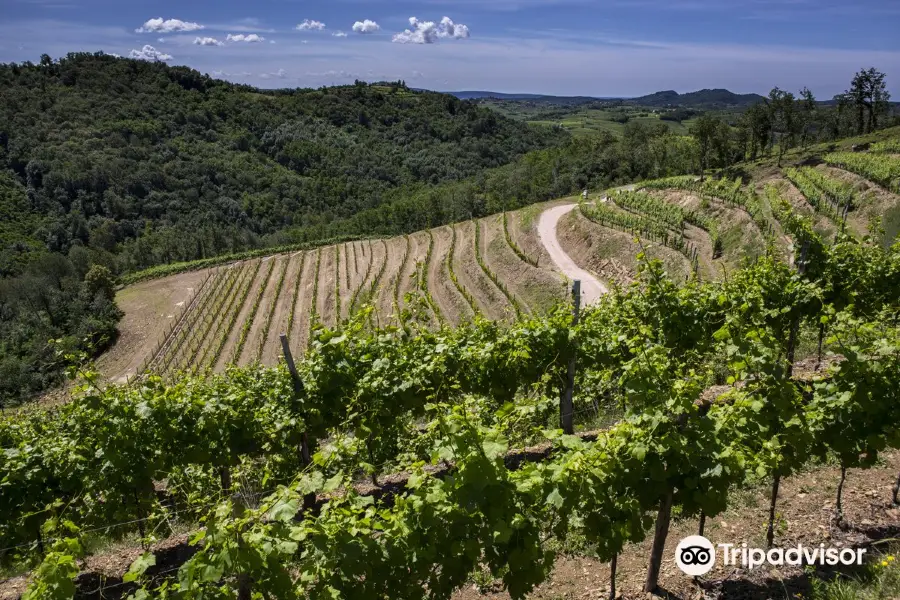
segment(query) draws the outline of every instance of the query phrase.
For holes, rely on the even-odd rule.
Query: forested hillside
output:
[[[55,381],[60,365],[47,339],[63,339],[61,349],[97,352],[114,340],[118,313],[111,299],[115,275],[167,262],[202,258],[277,243],[280,230],[321,226],[375,207],[412,187],[461,180],[509,162],[525,152],[565,142],[565,133],[530,127],[444,94],[410,91],[402,82],[311,90],[264,91],[216,80],[187,68],[94,54],[72,54],[56,63],[45,56],[40,64],[0,65],[0,278],[0,398],[23,398]]]
[[[53,64],[48,58],[40,65],[6,65],[0,69],[0,158],[27,190],[29,208],[43,216],[42,229],[29,233],[51,251],[64,253],[79,243],[121,255],[120,266],[129,270],[163,262],[196,258],[258,245],[260,239],[283,228],[326,222],[377,206],[391,189],[418,183],[437,183],[469,177],[486,168],[506,164],[521,153],[563,141],[563,133],[539,131],[441,93],[412,92],[402,85],[360,85],[316,90],[264,91],[216,80],[186,68],[79,53]]]

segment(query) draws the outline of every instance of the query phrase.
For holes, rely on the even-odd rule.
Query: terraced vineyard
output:
[[[381,326],[415,321],[429,328],[458,324],[477,317],[509,322],[525,314],[538,314],[567,297],[567,279],[548,254],[537,232],[537,216],[553,204],[577,202],[573,198],[393,238],[355,241],[304,251],[236,262],[207,272],[201,279],[193,274],[191,294],[169,315],[156,315],[156,338],[148,339],[137,358],[122,362],[130,368],[105,374],[120,379],[151,371],[171,378],[178,372],[223,371],[228,364],[275,364],[281,357],[279,334],[286,334],[294,351],[301,354],[308,346],[318,324],[335,327],[371,305],[373,323]],[[891,211],[900,211],[900,198],[891,190],[895,157],[879,147],[871,153],[831,154],[819,166],[790,165],[752,180],[676,177],[644,182],[632,189],[596,196],[558,222],[559,247],[579,266],[609,285],[631,282],[637,270],[636,254],[643,250],[663,260],[670,275],[682,278],[695,276],[703,280],[721,277],[774,248],[789,262],[797,249],[780,218],[784,208],[772,204],[785,201],[829,239],[844,225],[849,233],[862,238],[872,217],[885,215],[887,233],[892,237],[898,227],[891,222]],[[178,289],[177,279],[188,275],[174,275],[167,288]]]

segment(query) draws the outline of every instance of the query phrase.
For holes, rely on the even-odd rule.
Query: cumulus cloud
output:
[[[325,29],[325,23],[314,20],[305,19],[302,23],[298,24],[295,29],[301,31],[320,31]]]
[[[234,35],[232,34],[228,34],[225,40],[232,42],[258,43],[266,40],[265,38],[256,34],[238,34]]]
[[[129,58],[154,61],[166,61],[171,60],[173,56],[159,51],[150,45],[144,45],[141,50],[131,49],[129,56]]]
[[[192,43],[196,45],[207,46],[224,46],[224,42],[219,41],[215,38],[209,37],[196,37]]]
[[[145,22],[142,27],[136,29],[136,33],[158,33],[189,32],[204,29],[204,26],[194,22],[188,22],[177,19],[171,19],[165,20],[161,18],[153,18]]]
[[[287,72],[283,69],[278,69],[278,71],[273,73],[262,73],[258,76],[263,79],[283,79],[287,77]]]
[[[336,31],[338,32],[333,32],[331,35],[334,37],[343,38],[347,37],[347,33],[346,33],[342,31]]]
[[[352,30],[357,33],[366,34],[370,34],[380,30],[380,26],[375,22],[366,18],[364,21],[356,21],[352,27]]]
[[[421,21],[414,17],[410,17],[409,22],[412,29],[407,29],[403,32],[394,35],[392,41],[398,43],[429,44],[435,43],[439,39],[464,39],[469,37],[469,29],[466,25],[454,23],[451,18],[444,16],[438,25],[431,21]]]

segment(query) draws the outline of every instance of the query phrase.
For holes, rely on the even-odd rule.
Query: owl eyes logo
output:
[[[711,542],[706,538],[702,536],[690,536],[681,540],[676,548],[675,555],[675,561],[678,567],[687,575],[696,576],[704,575],[712,569],[715,563],[715,551]]]

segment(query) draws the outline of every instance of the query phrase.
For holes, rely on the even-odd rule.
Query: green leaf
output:
[[[149,552],[145,552],[130,565],[128,572],[123,577],[123,582],[131,582],[136,580],[144,574],[150,566],[156,566],[156,558],[154,554]]]

